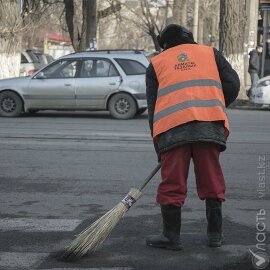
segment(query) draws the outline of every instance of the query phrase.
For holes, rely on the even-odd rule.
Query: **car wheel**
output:
[[[136,114],[139,115],[143,114],[147,109],[148,108],[140,108],[142,109],[138,109]]]
[[[128,94],[122,93],[120,93],[115,95],[110,99],[108,107],[111,114],[114,118],[121,119],[128,119],[133,118],[136,114],[137,110],[137,106],[135,100]]]
[[[15,117],[19,115],[23,110],[23,104],[21,99],[16,93],[9,91],[5,91],[1,93],[0,94],[0,115],[6,117]]]

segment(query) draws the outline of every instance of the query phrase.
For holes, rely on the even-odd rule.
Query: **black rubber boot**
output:
[[[222,233],[222,209],[221,204],[222,204],[219,200],[215,199],[206,199],[206,215],[208,223],[207,230],[208,242],[208,246],[211,247],[220,247],[224,241],[224,237]]]
[[[152,237],[146,240],[146,244],[151,247],[158,248],[163,248],[171,250],[181,250],[182,248],[180,240],[181,217],[181,208],[173,205],[163,205],[162,207],[161,205],[161,210],[163,221],[163,232],[161,235]]]

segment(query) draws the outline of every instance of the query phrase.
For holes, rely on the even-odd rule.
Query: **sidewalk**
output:
[[[232,109],[236,109],[251,110],[255,110],[266,109],[267,107],[268,106],[264,107],[262,106],[264,105],[255,104],[249,101],[249,100],[238,99],[234,101],[228,108]]]

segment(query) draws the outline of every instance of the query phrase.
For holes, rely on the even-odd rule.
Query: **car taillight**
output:
[[[28,71],[28,75],[31,75],[37,71],[34,69]]]

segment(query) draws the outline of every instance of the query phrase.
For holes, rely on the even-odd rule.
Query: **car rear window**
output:
[[[39,63],[39,60],[37,56],[29,50],[26,51],[30,58],[31,58],[31,62],[34,63]]]
[[[21,53],[21,64],[23,64],[28,63],[28,62],[25,56]]]
[[[121,67],[127,75],[136,75],[145,74],[146,72],[146,67],[137,61],[128,59],[121,59],[117,58],[116,61]]]

